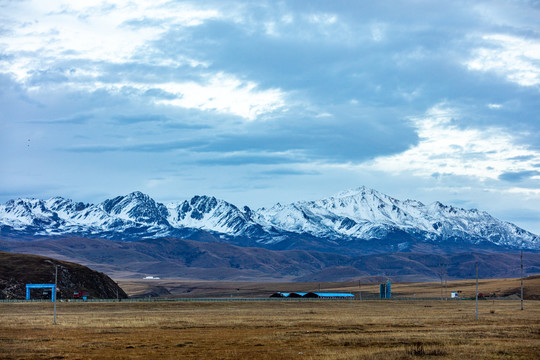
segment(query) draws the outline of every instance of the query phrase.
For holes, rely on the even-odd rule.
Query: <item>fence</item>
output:
[[[317,302],[340,301],[344,302],[359,301],[437,301],[441,301],[440,297],[420,298],[416,297],[412,298],[404,298],[406,297],[387,299],[381,299],[377,297],[361,299],[357,297],[349,299],[335,299],[313,298],[232,298],[225,297],[221,298],[142,298],[120,299],[89,299],[85,300],[79,299],[62,299],[57,301],[63,302],[76,303],[100,303],[123,302],[133,303],[140,302],[295,302]],[[1,299],[0,303],[33,303],[46,302],[51,303],[50,299],[35,299],[31,300],[15,299]],[[447,301],[456,301],[455,299]]]

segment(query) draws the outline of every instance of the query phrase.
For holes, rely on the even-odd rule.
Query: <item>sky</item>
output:
[[[540,235],[540,13],[540,1],[316,1],[184,1],[154,0],[90,1],[0,0],[0,202],[23,197],[46,199],[55,196],[92,203],[139,190],[164,203],[184,200],[196,195],[211,195],[240,206],[269,207],[274,204],[325,198],[344,190],[365,186],[402,200],[415,199],[427,204],[436,201],[468,209],[477,208]]]

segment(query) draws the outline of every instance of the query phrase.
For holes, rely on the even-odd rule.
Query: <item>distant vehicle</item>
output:
[[[160,279],[160,277],[154,276],[147,276],[142,279],[156,279],[154,280]]]
[[[89,294],[85,291],[75,291],[73,294],[73,298],[76,299],[86,299],[88,295]]]

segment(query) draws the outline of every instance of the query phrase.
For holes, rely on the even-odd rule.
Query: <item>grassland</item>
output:
[[[157,293],[162,297],[189,297],[193,298],[208,297],[266,297],[275,292],[308,292],[312,291],[335,292],[351,292],[358,298],[368,299],[378,298],[379,290],[378,281],[384,281],[384,277],[376,281],[370,278],[370,282],[364,281],[334,282],[303,282],[275,283],[253,282],[203,281],[192,281],[168,279],[155,280],[129,279],[117,280],[121,287],[131,296],[147,297],[148,294]],[[393,282],[392,287],[392,296],[399,298],[441,298],[441,282],[415,282],[401,283]],[[499,298],[512,298],[517,299],[520,292],[520,278],[510,278],[506,279],[479,279],[479,292],[490,296],[494,295]],[[451,291],[462,291],[462,297],[471,298],[475,296],[476,290],[476,280],[455,280],[447,282],[443,297],[450,296]],[[540,275],[524,278],[524,299],[540,299]],[[168,295],[163,295],[163,289],[169,291]]]
[[[425,359],[540,359],[540,301],[525,301],[525,311],[520,311],[520,302],[515,300],[479,301],[479,320],[475,320],[475,301],[363,301],[223,302],[57,303],[57,325],[52,325],[52,303],[0,303],[0,358],[7,359],[33,358],[44,359],[102,359],[106,358],[155,359]]]

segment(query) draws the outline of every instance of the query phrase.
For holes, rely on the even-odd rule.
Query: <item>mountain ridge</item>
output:
[[[0,249],[14,253],[37,254],[65,261],[76,262],[116,278],[142,278],[149,275],[158,276],[163,279],[256,281],[260,282],[277,281],[342,281],[368,277],[390,278],[394,281],[435,281],[439,279],[442,262],[448,264],[448,279],[474,278],[475,264],[479,262],[481,278],[518,277],[520,272],[520,252],[457,252],[446,255],[442,253],[406,252],[355,255],[349,254],[335,254],[303,250],[276,251],[252,247],[240,247],[223,243],[214,243],[168,238],[150,239],[133,242],[99,239],[60,237],[41,239],[30,242],[9,240],[0,236]],[[540,274],[540,252],[525,252],[525,274]]]
[[[192,238],[203,237],[209,241],[230,243],[235,245],[264,247],[274,249],[313,249],[336,252],[359,251],[366,247],[376,251],[375,244],[383,251],[406,251],[420,243],[437,244],[447,244],[449,249],[455,244],[499,248],[540,250],[540,237],[507,222],[496,219],[486,212],[475,209],[467,210],[435,202],[429,205],[410,199],[402,201],[366,187],[358,187],[320,200],[300,201],[284,205],[278,203],[272,207],[253,210],[247,207],[241,209],[235,205],[211,196],[194,196],[189,200],[165,205],[138,191],[106,200],[97,204],[87,204],[60,197],[54,197],[48,200],[24,199],[11,200],[0,206],[0,233],[12,236],[55,236],[72,235],[132,241],[164,237]]]

